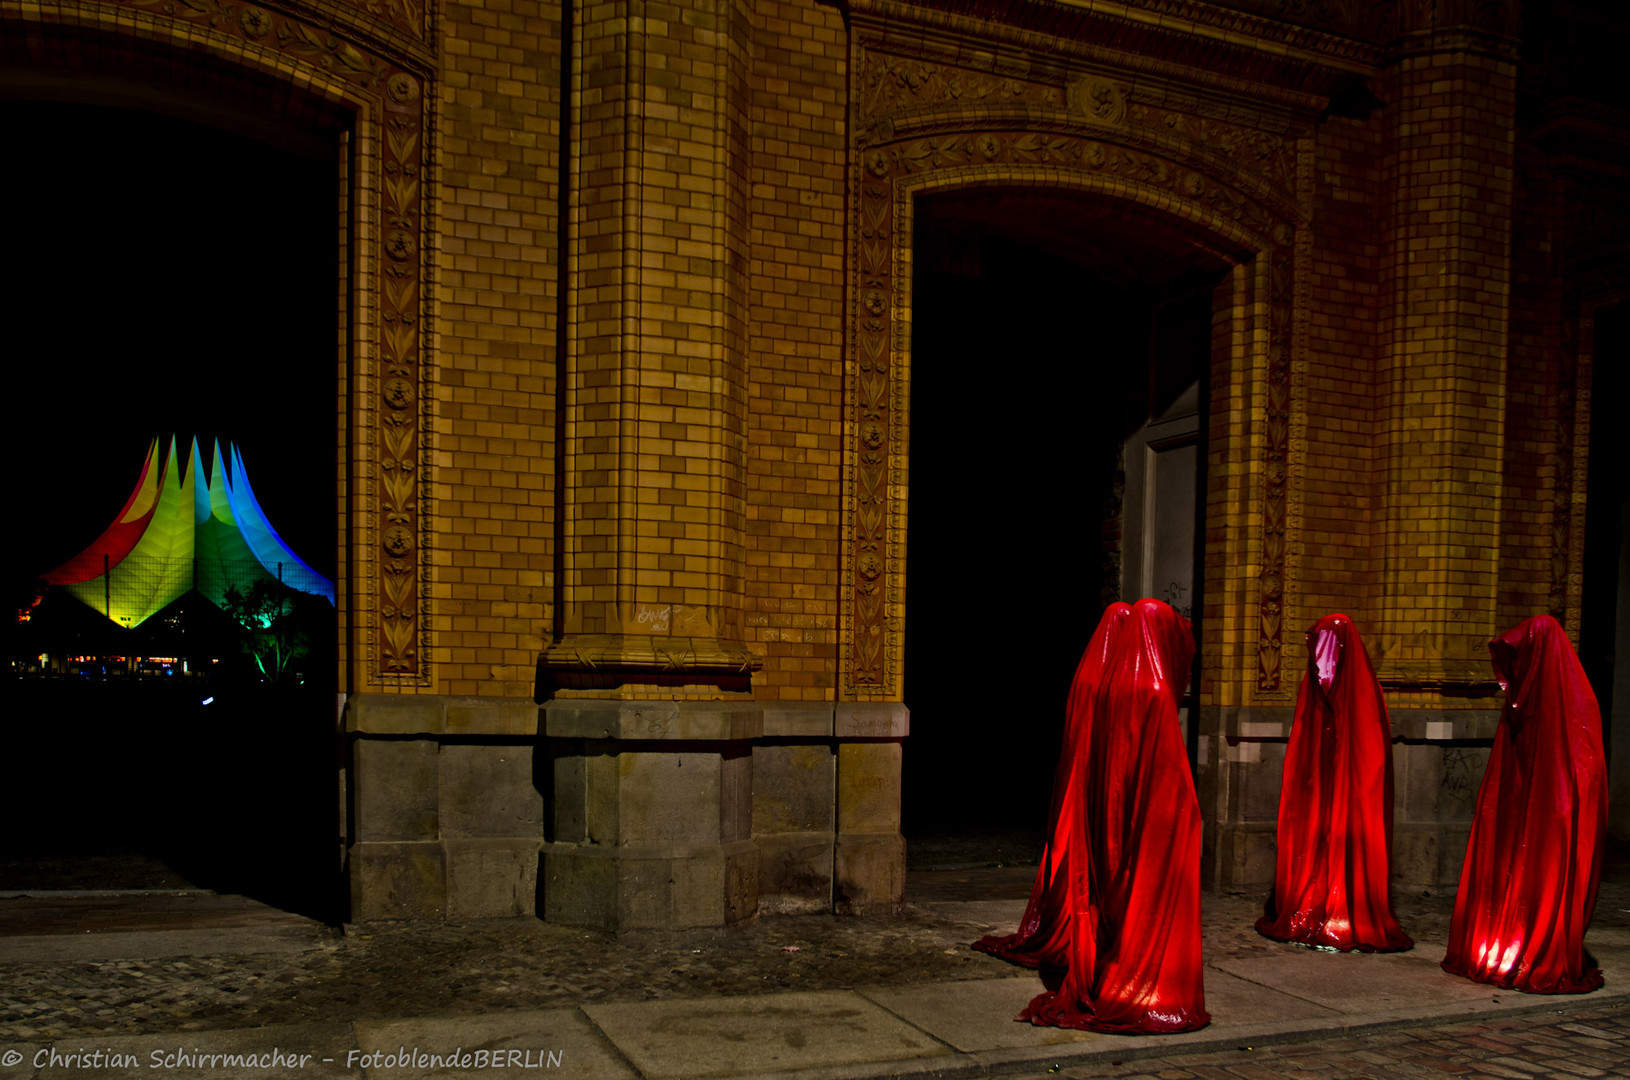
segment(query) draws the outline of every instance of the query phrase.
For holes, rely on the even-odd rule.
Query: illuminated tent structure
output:
[[[296,556],[271,525],[254,494],[237,448],[229,443],[225,460],[218,442],[214,445],[211,475],[206,481],[197,440],[192,441],[189,468],[181,468],[176,440],[172,439],[161,462],[159,439],[153,439],[135,489],[114,522],[85,550],[42,578],[123,627],[134,628],[193,589],[216,607],[224,607],[228,588],[246,592],[259,579],[274,579],[293,589],[335,602],[335,585]],[[230,459],[231,476],[223,463]]]

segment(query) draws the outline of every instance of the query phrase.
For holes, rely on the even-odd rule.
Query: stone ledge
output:
[[[833,735],[838,738],[903,738],[909,734],[909,710],[903,703],[863,703],[846,702],[835,705]]]
[[[354,694],[347,699],[345,710],[345,729],[351,733],[385,735],[458,735],[536,737],[539,730],[539,708],[531,699],[507,697],[449,697],[425,695]]]
[[[738,741],[758,738],[764,734],[763,707],[756,701],[613,701],[556,699],[542,705],[542,731],[547,737],[634,741],[692,740],[697,741]]]
[[[834,733],[834,706],[830,704],[809,704],[768,702],[763,705],[763,736],[773,738],[809,738],[820,739],[831,738]]]
[[[1270,730],[1278,729],[1280,737],[1288,737],[1294,718],[1294,707],[1274,705],[1270,706],[1204,706],[1197,710],[1198,732],[1206,736],[1224,736],[1232,738],[1264,738]]]
[[[1401,739],[1436,741],[1457,740],[1492,740],[1502,711],[1495,709],[1446,710],[1440,709],[1399,709],[1389,709],[1394,736]]]

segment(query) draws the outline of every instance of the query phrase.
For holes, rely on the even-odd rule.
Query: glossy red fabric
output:
[[[1384,698],[1357,630],[1347,615],[1327,614],[1307,631],[1308,665],[1301,684],[1284,764],[1277,828],[1277,856],[1274,886],[1256,930],[1272,939],[1346,951],[1400,951],[1414,945],[1393,914],[1389,889],[1392,800],[1391,727]]]
[[[1531,993],[1582,993],[1602,986],[1603,978],[1583,945],[1599,889],[1607,815],[1606,777],[1599,706],[1567,637],[1554,617],[1533,617],[1490,642],[1493,665],[1507,698],[1480,790],[1470,839],[1458,889],[1443,969],[1474,980]]]
[[[1177,718],[1178,699],[1189,676],[1194,647],[1189,623],[1161,601],[1145,599],[1134,604],[1107,646],[1096,687],[1086,694],[1074,722],[1073,785],[1059,813],[1067,860],[1064,872],[1069,921],[1065,971],[1059,989],[1038,995],[1018,1018],[1034,1024],[1127,1033],[1165,1033],[1201,1028],[1211,1020],[1205,1009],[1202,976],[1199,886],[1201,819]]]
[[[1097,687],[1122,624],[1132,612],[1131,606],[1117,601],[1105,611],[1074,673],[1067,703],[1065,726],[1053,780],[1052,795],[1042,857],[1025,912],[1015,934],[987,936],[972,944],[975,948],[1024,967],[1064,968],[1067,963],[1071,911],[1067,877],[1073,822],[1081,816],[1083,791],[1078,764],[1081,732],[1088,726]]]

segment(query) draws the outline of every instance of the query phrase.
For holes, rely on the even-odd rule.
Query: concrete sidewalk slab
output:
[[[526,1075],[536,1068],[586,1080],[638,1080],[636,1073],[578,1008],[555,1009],[445,1018],[355,1022],[354,1030],[361,1063],[370,1075],[387,1072],[393,1078],[461,1077],[495,1068]],[[440,1055],[442,1062],[429,1061],[431,1055]]]
[[[227,954],[299,953],[320,946],[332,937],[329,930],[321,924],[116,932],[27,936],[0,936],[0,963],[45,963],[65,961],[143,960]]]
[[[879,1062],[954,1059],[953,1050],[853,991],[796,992],[766,996],[712,998],[582,1007],[584,1012],[647,1080],[689,1080],[693,1078],[739,1076],[761,1077],[814,1068],[836,1069]]]
[[[1291,1023],[1298,1029],[1310,1023],[1323,1023],[1340,1016],[1339,1012],[1298,995],[1287,988],[1270,985],[1211,966],[1205,971],[1204,982],[1207,1009],[1213,1019],[1211,1026],[1220,1030],[1260,1024],[1266,1019]]]
[[[1245,980],[1318,1005],[1344,1015],[1392,1016],[1415,1015],[1421,1010],[1457,1011],[1454,1006],[1479,1003],[1494,1009],[1506,999],[1543,997],[1508,991],[1452,975],[1441,970],[1442,947],[1393,954],[1317,953],[1288,947],[1286,952],[1260,958],[1217,962],[1215,968]]]
[[[1034,972],[1022,976],[980,981],[858,991],[865,997],[959,1051],[965,1054],[995,1049],[1081,1043],[1108,1038],[1098,1033],[1018,1023],[1014,1019],[1044,987]]]

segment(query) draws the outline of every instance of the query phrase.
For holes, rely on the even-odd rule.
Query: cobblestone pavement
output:
[[[1630,1078],[1630,1004],[1591,1005],[1585,1000],[1565,1002],[1556,1015],[1513,1017],[1286,1045],[1075,1066],[1021,1075],[1020,1080],[1270,1080],[1549,1080],[1553,1078]]]

